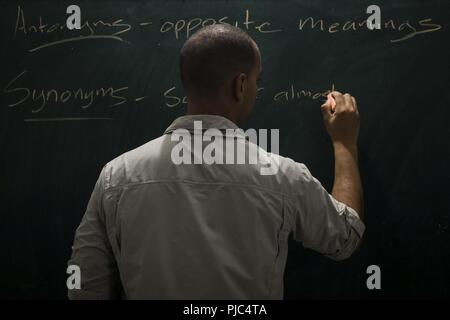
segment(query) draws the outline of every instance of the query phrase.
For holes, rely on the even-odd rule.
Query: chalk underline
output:
[[[73,121],[92,120],[113,120],[113,118],[101,117],[66,117],[64,118],[34,118],[24,119],[25,122],[41,122],[60,121]]]
[[[102,39],[107,39],[114,40],[127,43],[131,43],[128,41],[124,40],[121,38],[116,36],[108,35],[95,35],[91,36],[80,36],[52,42],[27,50],[30,52],[34,52],[41,49],[52,46],[64,43],[79,41],[85,40]]]

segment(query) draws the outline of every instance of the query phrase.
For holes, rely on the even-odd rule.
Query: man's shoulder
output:
[[[268,185],[275,190],[278,190],[288,196],[293,196],[301,190],[297,190],[302,186],[302,182],[309,179],[311,175],[308,169],[305,164],[296,161],[291,158],[278,155],[271,154],[269,153],[271,157],[274,157],[277,167],[278,165],[276,174],[270,175],[266,179],[263,175],[261,179],[267,181]]]
[[[303,163],[297,162],[291,158],[267,151],[263,148],[251,142],[247,143],[257,149],[257,156],[253,156],[257,158],[257,164],[253,165],[245,165],[240,171],[239,169],[237,176],[252,182],[251,185],[258,185],[275,193],[283,194],[287,196],[294,196],[299,192],[299,188],[301,188],[304,180],[309,178],[310,174],[308,168]]]
[[[105,189],[119,187],[126,184],[139,182],[140,180],[139,172],[145,172],[147,167],[161,155],[161,149],[165,137],[164,135],[149,141],[133,149],[123,153],[105,164],[103,169],[105,177]]]
[[[191,180],[214,180],[224,182],[246,184],[250,186],[257,186],[276,193],[281,193],[290,196],[298,192],[298,187],[301,186],[301,181],[309,178],[310,174],[305,165],[290,158],[260,150],[260,156],[264,158],[264,162],[273,161],[269,169],[264,171],[261,163],[254,165],[214,165],[222,167],[215,169],[207,164],[203,171],[198,167],[190,166],[188,170],[174,170],[174,164],[170,163],[171,145],[169,135],[163,135],[140,146],[122,154],[108,162],[104,167],[105,183],[105,189],[115,188],[157,179],[180,178]],[[193,175],[197,173],[201,175],[198,177]]]

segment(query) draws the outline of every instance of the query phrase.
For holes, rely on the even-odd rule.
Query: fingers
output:
[[[336,105],[335,112],[339,112],[341,111],[343,106],[345,106],[345,100],[343,94],[338,91],[335,91],[331,92],[331,95],[334,99],[336,103]]]
[[[345,106],[346,110],[351,110],[355,109],[353,107],[353,102],[351,98],[351,95],[347,93],[344,94]]]
[[[328,100],[321,106],[321,110],[324,118],[327,119],[331,118],[332,114],[332,106],[330,100]]]
[[[356,100],[352,95],[351,99],[352,98],[353,105],[357,114],[358,112],[359,114],[357,104],[356,101]]]
[[[336,102],[332,96],[330,92],[327,96],[327,103],[329,103],[331,107],[331,110],[333,113],[336,106]]]
[[[343,94],[337,91],[334,91],[330,93],[335,100],[336,102],[336,110],[334,110],[338,113],[345,111],[354,111],[358,112],[355,98],[349,94],[347,93]]]

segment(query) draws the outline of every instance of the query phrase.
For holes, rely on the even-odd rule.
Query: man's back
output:
[[[334,259],[347,258],[357,246],[365,229],[355,211],[332,198],[303,165],[281,156],[278,171],[275,175],[261,175],[261,164],[173,164],[172,151],[177,142],[171,139],[172,130],[183,128],[192,130],[194,120],[202,120],[204,128],[233,129],[237,128],[231,121],[219,116],[196,115],[177,118],[164,135],[109,162],[103,169],[91,199],[85,216],[76,233],[71,264],[80,265],[83,290],[69,294],[87,297],[106,298],[122,296],[128,299],[281,299],[283,295],[283,276],[287,253],[287,241],[289,233],[294,231],[294,239]],[[236,144],[250,145],[244,136],[234,136]],[[96,265],[96,273],[92,274],[90,265]]]

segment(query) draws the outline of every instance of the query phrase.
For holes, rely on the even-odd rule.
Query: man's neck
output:
[[[229,111],[223,108],[218,108],[216,109],[210,106],[207,108],[202,108],[191,106],[188,105],[186,115],[215,115],[224,117],[236,124],[238,124],[238,120],[236,116]]]

